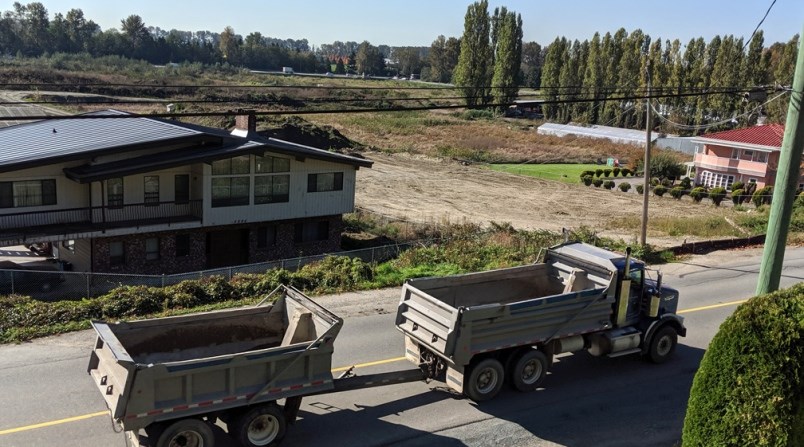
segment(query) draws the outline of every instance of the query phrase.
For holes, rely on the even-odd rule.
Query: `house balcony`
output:
[[[721,157],[714,155],[706,155],[699,153],[695,155],[694,162],[696,168],[724,172],[744,174],[760,177],[765,177],[768,170],[768,164],[766,163]]]
[[[113,229],[136,228],[147,226],[169,226],[175,224],[202,221],[203,207],[202,199],[182,202],[161,202],[130,204],[115,206],[105,206],[4,214],[0,215],[0,244],[7,245],[21,244],[36,241],[51,241],[63,239],[70,239],[72,235],[98,233]]]

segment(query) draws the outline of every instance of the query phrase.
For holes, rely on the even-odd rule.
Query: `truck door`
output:
[[[641,310],[642,299],[644,280],[644,266],[638,265],[633,265],[629,273],[630,283],[630,288],[628,302],[628,307],[626,315],[626,319],[629,324],[632,324],[639,321]]]

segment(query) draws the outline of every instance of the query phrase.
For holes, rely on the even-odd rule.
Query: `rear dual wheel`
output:
[[[274,446],[278,444],[285,435],[286,427],[287,422],[284,413],[279,406],[273,403],[253,407],[235,418],[233,426],[229,431],[231,435],[237,439],[243,446],[250,447],[257,447]]]
[[[540,351],[535,349],[527,349],[516,355],[510,369],[509,375],[510,385],[515,389],[522,392],[532,391],[538,388],[545,378],[548,370],[548,361],[546,355]]]
[[[214,435],[209,424],[203,420],[191,418],[176,421],[170,424],[165,426],[163,430],[155,430],[154,434],[158,434],[157,442],[155,444],[156,447],[214,447]]]

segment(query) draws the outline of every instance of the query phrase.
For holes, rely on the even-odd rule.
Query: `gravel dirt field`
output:
[[[629,241],[639,237],[639,227],[629,230],[611,229],[606,225],[611,219],[626,216],[641,217],[642,199],[639,194],[576,185],[493,171],[478,165],[465,165],[457,161],[405,154],[387,154],[379,152],[368,152],[365,156],[375,162],[372,168],[358,170],[356,203],[358,207],[371,212],[415,222],[471,222],[485,225],[492,221],[499,223],[507,222],[520,229],[559,231],[563,228],[577,228],[583,225],[596,229],[602,235],[619,238]],[[723,215],[725,210],[684,200],[680,201],[665,197],[651,197],[648,217]],[[673,237],[649,233],[649,244],[667,246],[695,239],[688,237]]]

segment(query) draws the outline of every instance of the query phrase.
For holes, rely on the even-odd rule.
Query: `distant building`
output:
[[[257,135],[255,115],[238,115],[234,132],[159,119],[127,116],[125,112],[110,110],[86,114],[83,119],[46,120],[0,129],[0,246],[51,241],[59,258],[72,264],[74,270],[119,273],[167,274],[329,252],[339,250],[343,214],[354,210],[356,169],[373,165],[371,161]]]
[[[583,126],[568,124],[546,123],[537,128],[537,133],[541,135],[550,135],[562,137],[570,135],[575,135],[581,137],[604,139],[617,143],[639,146],[645,146],[646,136],[645,131],[595,125],[589,126]],[[652,133],[651,140],[654,141],[659,137],[658,133]]]
[[[784,126],[779,124],[770,124],[706,134],[692,139],[699,147],[694,157],[695,181],[709,187],[720,187],[729,188],[733,182],[756,183],[758,188],[774,184],[776,178],[784,131]],[[799,179],[799,188],[802,187],[803,180]]]

